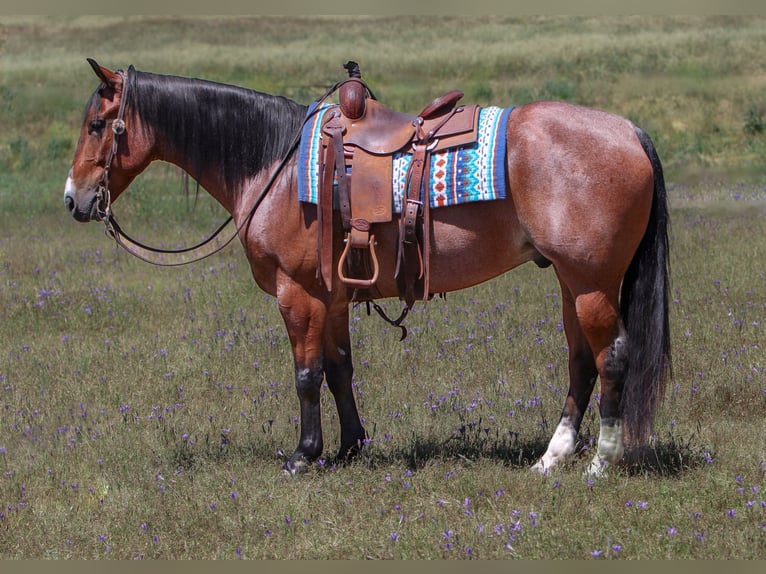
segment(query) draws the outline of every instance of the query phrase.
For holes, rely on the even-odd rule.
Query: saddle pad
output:
[[[506,135],[507,119],[513,107],[508,108],[488,107],[479,109],[478,138],[476,143],[435,153],[431,157],[429,189],[430,204],[433,208],[485,200],[505,199],[506,186],[505,173]],[[303,129],[299,153],[298,176],[299,201],[318,203],[319,175],[321,157],[321,127],[324,115],[334,104],[326,104],[318,109],[315,101],[309,108]],[[412,157],[411,153],[398,153],[393,156],[392,200],[394,212],[401,213],[402,197],[406,195],[406,174]]]

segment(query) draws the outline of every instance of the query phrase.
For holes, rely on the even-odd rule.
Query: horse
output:
[[[599,430],[596,452],[584,468],[587,475],[602,476],[622,459],[626,448],[647,443],[671,368],[668,301],[669,283],[669,214],[662,166],[653,142],[643,130],[620,116],[566,102],[536,101],[514,107],[507,118],[505,158],[506,198],[442,207],[431,211],[430,288],[433,293],[446,293],[474,286],[528,262],[553,269],[561,287],[563,324],[568,348],[569,389],[549,445],[530,470],[547,474],[574,456],[580,427],[596,383],[600,379]],[[318,274],[318,207],[297,198],[294,141],[310,108],[284,97],[206,80],[139,71],[134,68],[111,70],[87,59],[100,82],[85,107],[82,126],[64,192],[65,206],[76,221],[106,220],[111,204],[152,161],[172,162],[190,175],[230,213],[258,288],[275,297],[291,344],[300,414],[300,440],[282,468],[291,474],[306,471],[324,452],[319,393],[324,380],[334,398],[340,425],[340,444],[334,460],[345,462],[358,455],[367,436],[352,391],[353,364],[349,328],[350,291],[335,275],[327,286]],[[376,287],[382,299],[399,297],[395,273],[400,214],[389,223],[378,223],[375,238],[380,270]],[[335,264],[343,247],[342,231],[335,224],[332,242]]]

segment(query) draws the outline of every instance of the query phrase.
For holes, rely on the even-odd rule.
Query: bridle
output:
[[[134,69],[132,65],[126,71],[118,70],[123,80],[123,91],[117,117],[112,124],[113,140],[105,164],[104,170],[98,185],[97,196],[97,215],[104,224],[106,233],[115,240],[118,245],[132,255],[145,262],[164,267],[176,267],[201,261],[225,249],[251,221],[257,210],[276,180],[299,145],[304,125],[319,111],[323,102],[349,80],[341,80],[327,90],[325,94],[315,101],[315,107],[307,114],[292,141],[287,152],[271,175],[246,216],[234,232],[225,242],[209,252],[190,260],[170,263],[153,260],[130,248],[130,244],[146,251],[158,254],[183,254],[197,250],[212,242],[233,219],[232,215],[206,239],[191,247],[178,249],[166,249],[148,246],[134,239],[124,232],[114,217],[111,207],[111,195],[109,189],[109,174],[112,162],[117,153],[120,137],[128,131],[124,118],[127,96],[129,88],[128,75]],[[404,308],[400,316],[395,320],[390,319],[382,308],[374,302],[367,301],[367,312],[369,316],[371,303],[375,310],[385,321],[401,330],[401,341],[407,337],[407,329],[401,324],[409,311],[408,307]],[[375,95],[368,88],[370,96],[375,99]],[[352,70],[348,74],[352,78]]]
[[[127,71],[118,70],[123,80],[123,90],[117,117],[112,123],[113,140],[106,159],[104,169],[98,185],[97,196],[97,215],[104,224],[107,235],[113,238],[118,245],[134,256],[146,262],[160,266],[179,266],[199,261],[221,251],[230,244],[253,215],[261,197],[243,223],[228,240],[214,250],[192,260],[170,263],[153,260],[132,249],[131,245],[152,253],[161,254],[182,254],[197,250],[212,242],[234,218],[230,215],[207,239],[191,247],[178,249],[166,249],[148,246],[133,238],[123,231],[114,216],[111,205],[111,195],[109,187],[109,175],[112,162],[117,154],[121,136],[127,132],[127,126],[124,118],[129,86],[128,76],[134,68],[130,66]],[[268,182],[270,187],[277,174]],[[278,173],[286,162],[284,162],[277,171]],[[287,155],[291,156],[292,150]]]
[[[106,159],[104,169],[100,180],[98,184],[97,197],[97,213],[101,221],[107,221],[111,216],[111,197],[108,184],[109,180],[109,173],[112,162],[117,153],[119,140],[120,136],[126,131],[126,124],[124,118],[128,89],[128,72],[119,71],[123,79],[123,93],[121,99],[117,117],[112,123],[113,141]],[[101,209],[102,203],[104,207]]]
[[[307,114],[302,125],[298,130],[285,155],[272,173],[247,215],[228,239],[211,251],[189,260],[174,262],[156,261],[138,252],[134,247],[156,254],[183,254],[198,250],[215,240],[234,218],[230,215],[208,238],[190,247],[177,249],[165,249],[146,245],[128,235],[117,222],[111,208],[111,194],[109,188],[109,175],[112,162],[117,154],[120,138],[128,131],[124,117],[129,87],[128,76],[134,68],[130,65],[127,71],[118,70],[123,80],[123,90],[117,117],[112,123],[113,141],[106,159],[104,168],[97,190],[97,213],[99,220],[104,223],[106,234],[114,239],[118,245],[137,258],[157,266],[172,267],[195,263],[222,251],[247,227],[261,204],[299,145],[303,126],[320,109],[321,105],[343,82],[339,82],[332,87],[318,100],[314,109]]]

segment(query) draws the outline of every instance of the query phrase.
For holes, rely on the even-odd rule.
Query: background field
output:
[[[0,558],[766,558],[766,355],[764,351],[766,216],[766,18],[691,17],[441,19],[426,29],[417,18],[53,18],[0,16]],[[651,134],[664,162],[672,209],[672,332],[674,375],[648,452],[636,453],[606,479],[592,484],[581,477],[598,429],[597,395],[582,428],[578,454],[565,469],[543,479],[528,472],[555,427],[566,390],[566,356],[554,273],[525,266],[491,282],[417,307],[407,320],[410,335],[402,344],[390,328],[362,308],[354,309],[355,392],[371,441],[357,463],[336,469],[322,459],[315,470],[294,480],[281,475],[281,456],[297,444],[298,416],[289,346],[274,300],[255,288],[239,245],[201,263],[175,269],[155,269],[118,250],[98,225],[78,226],[64,213],[62,193],[85,103],[97,84],[85,57],[107,65],[235,83],[307,103],[343,76],[342,63],[354,58],[380,100],[412,113],[446,89],[463,89],[466,101],[505,106],[543,98],[563,99],[612,111],[634,120]],[[198,240],[227,215],[205,194],[185,189],[175,168],[158,164],[141,177],[115,206],[122,224],[143,240],[171,245]],[[337,422],[329,391],[323,397],[327,457],[338,447]]]

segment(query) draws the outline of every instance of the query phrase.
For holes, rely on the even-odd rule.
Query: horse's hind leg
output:
[[[628,341],[619,315],[618,286],[610,291],[593,291],[579,294],[575,299],[577,314],[583,331],[591,347],[600,379],[601,389],[599,405],[600,427],[597,450],[588,469],[587,474],[600,477],[610,465],[615,464],[621,459],[624,451],[623,443],[621,413],[621,398],[627,372],[627,349]]]
[[[570,385],[559,422],[546,451],[539,461],[532,467],[533,471],[545,473],[563,461],[574,452],[578,432],[592,393],[597,375],[597,371],[592,351],[580,325],[574,300],[568,288],[561,281],[561,287],[563,306],[563,322],[569,350],[569,373]]]
[[[332,311],[328,319],[324,349],[324,370],[329,388],[334,397],[338,413],[341,430],[341,442],[337,458],[341,462],[348,460],[357,452],[366,435],[357,410],[352,387],[353,368],[349,329],[349,315],[348,304],[344,303],[336,310]]]
[[[597,451],[587,471],[591,475],[601,476],[609,465],[617,463],[622,457],[623,451],[620,403],[627,368],[626,351],[627,342],[618,313],[617,288],[610,291],[597,290],[572,294],[561,280],[564,305],[564,319],[570,351],[570,388],[559,425],[546,452],[533,469],[545,472],[574,450],[574,441],[592,392],[597,372],[601,383],[601,394],[599,406],[600,428]]]

